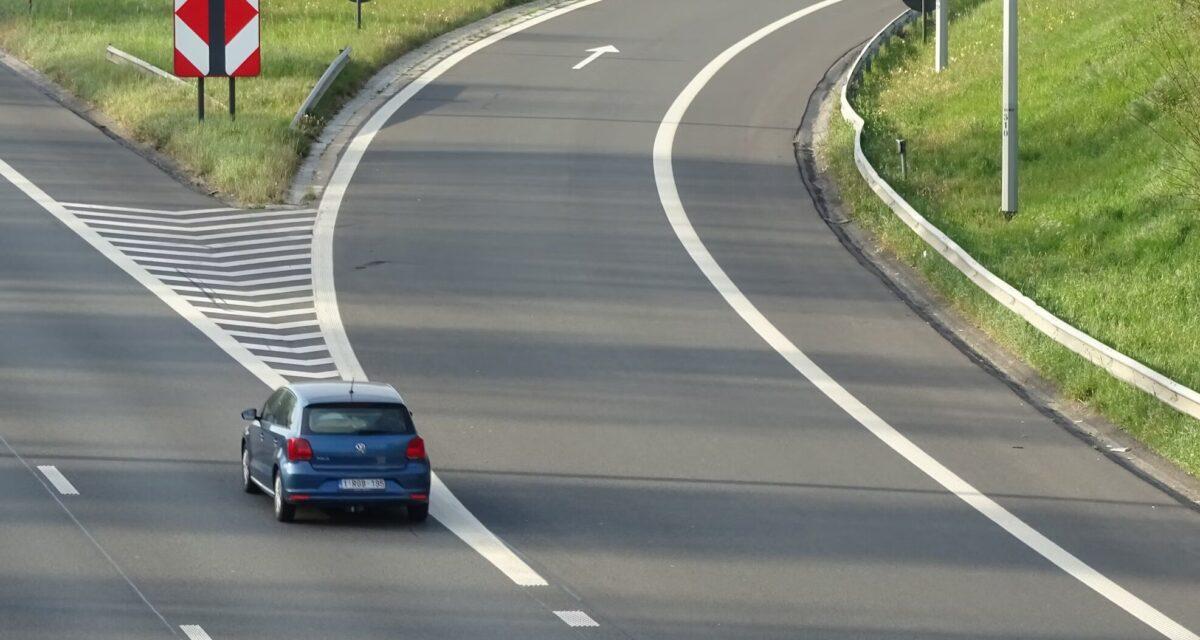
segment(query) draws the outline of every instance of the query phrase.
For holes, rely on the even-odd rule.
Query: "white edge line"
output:
[[[367,380],[366,375],[350,343],[337,306],[333,264],[333,243],[337,217],[348,186],[371,142],[392,116],[418,93],[460,62],[497,42],[545,22],[598,3],[603,0],[581,0],[575,3],[526,20],[478,41],[444,59],[406,86],[373,114],[346,148],[323,194],[313,232],[313,283],[317,319],[325,335],[330,354],[344,380]],[[429,509],[435,518],[517,584],[523,586],[544,586],[549,584],[471,514],[434,473]]]
[[[810,359],[760,312],[723,270],[698,236],[682,204],[675,179],[672,156],[676,134],[687,111],[698,95],[720,70],[740,53],[777,31],[809,15],[844,0],[824,0],[766,26],[732,46],[708,64],[687,86],[668,111],[656,135],[653,154],[655,177],[662,206],[672,228],[688,253],[723,298],[752,329],[803,376],[876,437],[932,479],[1037,553],[1082,583],[1164,636],[1173,640],[1200,640],[1198,636],[1085,563],[1030,526],[954,473],[908,439],[861,402]]]
[[[63,495],[79,495],[78,491],[74,486],[61,472],[55,465],[39,465],[37,470],[41,471],[48,481]]]
[[[286,384],[286,379],[274,371],[189,303],[164,282],[155,277],[109,242],[5,161],[0,159],[0,174],[86,242],[188,321],[230,356],[265,384],[273,389]]]

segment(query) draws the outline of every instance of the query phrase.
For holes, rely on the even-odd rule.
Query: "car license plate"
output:
[[[382,479],[342,479],[340,482],[340,489],[345,490],[359,491],[368,490],[381,490],[385,489],[385,481]]]

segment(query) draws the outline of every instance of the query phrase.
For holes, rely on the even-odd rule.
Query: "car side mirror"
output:
[[[258,420],[260,417],[256,408],[249,408],[244,410],[241,414],[242,419],[248,421]]]

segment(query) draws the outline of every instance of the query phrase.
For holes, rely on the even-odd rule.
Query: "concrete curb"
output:
[[[895,189],[880,176],[863,152],[862,142],[865,120],[853,108],[850,99],[861,80],[862,75],[884,44],[901,29],[918,17],[914,12],[905,12],[878,33],[864,48],[850,69],[841,97],[841,114],[855,129],[855,163],[869,186],[910,229],[975,284],[1008,309],[1016,313],[1047,336],[1121,380],[1142,390],[1182,413],[1200,420],[1200,393],[1163,375],[1106,345],[1054,315],[988,270],[902,198]]]
[[[376,73],[352,100],[346,103],[322,130],[298,169],[286,196],[286,203],[299,204],[320,199],[344,150],[364,123],[392,97],[430,68],[461,49],[517,23],[574,3],[579,0],[536,0],[500,12],[441,36],[402,56]]]

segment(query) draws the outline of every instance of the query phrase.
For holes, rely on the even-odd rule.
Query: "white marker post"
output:
[[[937,0],[936,5],[936,50],[935,71],[939,73],[947,68],[949,63],[948,48],[948,0]]]
[[[1004,61],[1003,80],[1002,164],[1003,168],[1002,181],[1002,211],[1008,220],[1014,217],[1018,209],[1018,21],[1017,0],[1005,0],[1003,22],[1004,39],[1003,52]]]

